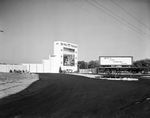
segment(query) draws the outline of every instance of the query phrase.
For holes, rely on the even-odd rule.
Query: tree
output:
[[[78,68],[81,69],[87,69],[88,67],[88,63],[83,61],[78,61]]]
[[[150,71],[150,59],[144,59],[140,60],[133,62],[133,67],[144,68],[148,71]]]
[[[11,70],[8,72],[12,73],[14,71]]]
[[[62,70],[60,66],[59,71],[59,73],[62,73]]]
[[[91,62],[78,61],[78,68],[81,69],[95,68],[100,66],[99,61],[89,61]]]
[[[88,64],[88,68],[95,68],[100,66],[99,61],[90,61]]]

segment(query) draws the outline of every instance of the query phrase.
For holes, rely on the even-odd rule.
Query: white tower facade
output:
[[[26,70],[32,73],[59,73],[60,67],[62,71],[70,72],[74,72],[77,71],[78,55],[78,45],[66,42],[60,41],[55,41],[54,44],[54,53],[53,55],[49,55],[49,59],[44,59],[42,60],[42,64],[22,64],[27,68]]]
[[[55,54],[57,58],[56,60],[58,61],[56,65],[56,62],[54,66],[61,68],[61,70],[68,72],[73,72],[77,71],[78,54],[78,45],[74,44],[61,41],[55,41],[54,44],[54,56]],[[53,68],[55,67],[50,67]]]

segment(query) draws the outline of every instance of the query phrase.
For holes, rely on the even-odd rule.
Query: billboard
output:
[[[101,56],[100,59],[100,65],[132,65],[133,59],[133,57],[131,56]]]
[[[64,54],[63,57],[63,65],[66,66],[75,66],[75,55],[68,54]]]

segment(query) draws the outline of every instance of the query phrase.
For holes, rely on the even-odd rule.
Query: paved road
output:
[[[117,118],[127,118],[125,117],[131,118],[150,117],[150,102],[149,98],[150,94],[150,87],[143,83],[138,82],[118,81],[110,81],[106,80],[92,79],[84,77],[72,75],[58,74],[40,74],[40,80],[35,82],[26,89],[19,93],[5,98],[0,100],[0,118],[59,118],[108,118],[112,117]]]

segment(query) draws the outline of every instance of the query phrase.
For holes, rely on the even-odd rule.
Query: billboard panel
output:
[[[75,66],[75,55],[68,54],[64,54],[63,57],[63,65],[66,66]]]
[[[115,56],[117,57],[111,56],[103,56],[101,57],[100,58],[100,65],[132,65],[133,57],[129,56]]]

